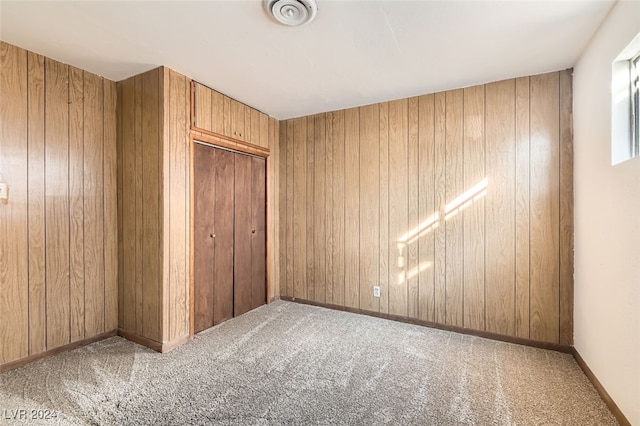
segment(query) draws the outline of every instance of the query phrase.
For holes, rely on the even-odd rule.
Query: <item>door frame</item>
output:
[[[241,142],[228,137],[207,132],[191,130],[189,136],[189,219],[190,223],[189,231],[189,336],[193,339],[195,327],[195,300],[194,295],[195,291],[194,270],[194,195],[195,191],[194,182],[194,145],[198,144],[265,159],[266,193],[266,295],[267,305],[273,301],[271,296],[274,282],[272,262],[273,257],[272,248],[273,234],[272,224],[273,218],[269,208],[274,202],[271,186],[272,177],[270,173],[272,157],[269,149]]]

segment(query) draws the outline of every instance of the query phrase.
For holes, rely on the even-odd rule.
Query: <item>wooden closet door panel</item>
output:
[[[251,258],[252,272],[251,280],[252,284],[251,297],[251,309],[254,309],[266,303],[266,161],[261,158],[252,158],[252,196],[251,203],[252,201]]]
[[[213,313],[215,325],[233,317],[234,297],[234,205],[235,199],[234,182],[235,154],[215,148],[215,174],[216,188],[214,200],[214,232],[215,236],[214,243],[214,275],[213,279],[214,305]]]
[[[213,315],[214,307],[213,281],[214,277],[214,210],[215,188],[215,149],[196,144],[194,148],[194,265],[195,333],[214,326],[214,319]]]
[[[234,295],[234,317],[243,314],[251,309],[251,294],[252,286],[251,279],[252,269],[251,264],[252,260],[251,255],[251,200],[252,192],[251,185],[252,157],[235,153],[236,162],[235,171],[235,248],[234,252],[235,256]]]

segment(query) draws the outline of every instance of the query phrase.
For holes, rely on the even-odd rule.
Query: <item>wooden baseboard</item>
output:
[[[158,352],[163,353],[167,352],[189,341],[192,337],[187,335],[171,341],[162,343],[151,339],[128,332],[122,329],[118,329],[118,335],[124,338],[133,342],[149,348]]]
[[[281,297],[277,295],[275,296],[274,296],[269,300],[269,304],[281,299]]]
[[[601,397],[621,426],[631,426],[631,424],[608,393],[600,382],[588,366],[575,347],[573,347],[571,352],[575,360]]]
[[[0,374],[21,367],[39,360],[53,356],[64,352],[73,350],[87,345],[117,335],[116,329],[108,332],[100,334],[90,338],[85,339],[62,346],[37,354],[4,364],[0,366]]]
[[[330,304],[322,303],[296,298],[281,296],[282,300],[322,307],[335,310],[343,311],[386,319],[448,331],[480,337],[527,346],[567,353],[572,354],[572,347],[553,343],[537,341],[513,336],[509,336],[483,331],[448,325],[427,321],[396,315],[376,312]]]

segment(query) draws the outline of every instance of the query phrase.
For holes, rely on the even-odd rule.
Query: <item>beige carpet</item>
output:
[[[166,354],[159,354],[118,337],[112,338],[0,375],[0,423],[131,425],[241,424],[391,424],[442,425],[468,424],[485,425],[616,425],[614,418],[570,355],[537,349],[370,317],[281,301],[263,307],[202,333],[193,341]],[[31,420],[32,414],[47,414],[46,409],[58,417],[48,420]],[[25,410],[28,420],[9,420],[21,410]]]

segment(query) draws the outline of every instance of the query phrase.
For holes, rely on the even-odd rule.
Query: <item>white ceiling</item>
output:
[[[48,1],[42,2],[1,0],[0,5],[0,39],[117,81],[161,65],[165,65],[279,119],[283,119],[445,90],[572,67],[613,4],[615,0],[515,1],[352,1],[318,0],[318,13],[315,21],[300,27],[286,27],[267,17],[260,0],[208,1]]]

